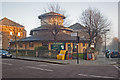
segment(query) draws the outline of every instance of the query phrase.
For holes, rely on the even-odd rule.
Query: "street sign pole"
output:
[[[76,37],[77,47],[77,64],[79,64],[79,58],[78,51],[78,47],[79,39],[78,32],[76,33],[72,33],[71,36],[75,36]]]
[[[79,59],[78,50],[78,46],[79,40],[78,31],[77,33],[77,37],[76,35],[77,39],[76,37],[77,41],[77,64],[79,64]]]

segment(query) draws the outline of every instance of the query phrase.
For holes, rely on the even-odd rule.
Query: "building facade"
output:
[[[0,20],[0,32],[1,38],[0,36],[2,45],[1,49],[8,49],[10,44],[9,43],[9,42],[21,39],[21,38],[25,38],[26,36],[26,32],[25,27],[9,19],[5,17],[4,18]]]
[[[79,53],[81,53],[85,52],[86,49],[88,45],[89,39],[88,34],[83,31],[82,30],[78,32],[79,31],[75,30],[70,27],[65,27],[63,24],[65,17],[65,16],[58,13],[52,12],[48,12],[50,13],[46,13],[39,16],[38,17],[41,21],[41,26],[33,29],[30,31],[30,35],[32,36],[28,37],[27,37],[23,39],[18,40],[17,43],[17,49],[22,50],[33,50],[37,47],[42,46],[47,46],[49,50],[52,50],[56,48],[59,50],[67,50],[72,49],[70,50],[74,53],[77,53],[77,49]],[[78,45],[77,42],[76,38],[75,36],[71,36],[71,32],[72,34],[73,32],[77,32],[80,34],[78,36],[80,37]],[[10,48],[11,47],[12,49],[16,49],[15,45],[14,43],[16,42],[11,42]],[[75,27],[74,25],[73,27]],[[80,25],[79,27],[81,27]]]

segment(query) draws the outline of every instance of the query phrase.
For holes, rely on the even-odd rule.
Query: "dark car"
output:
[[[0,57],[5,58],[11,58],[12,57],[12,53],[11,55],[8,51],[2,50],[0,50]]]
[[[116,51],[112,51],[110,55],[111,58],[120,58],[120,52]]]

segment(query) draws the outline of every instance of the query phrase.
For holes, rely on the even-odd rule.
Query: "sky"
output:
[[[2,17],[7,17],[7,18],[12,20],[20,24],[25,26],[25,28],[27,31],[27,36],[31,36],[29,34],[31,29],[33,29],[40,26],[40,19],[39,21],[38,16],[44,13],[44,8],[47,8],[48,4],[52,3],[53,2],[58,2],[59,5],[65,10],[67,15],[68,15],[68,20],[69,18],[70,25],[75,24],[77,21],[78,23],[78,18],[80,17],[82,12],[86,9],[90,7],[93,8],[100,10],[100,11],[111,23],[109,35],[110,35],[109,38],[118,37],[118,3],[117,1],[119,0],[109,0],[109,2],[106,0],[106,2],[102,2],[104,1],[102,0],[98,2],[94,0],[84,0],[84,3],[83,1],[73,0],[67,1],[69,0],[63,1],[65,0],[56,1],[58,0],[51,0],[47,1],[41,0],[35,0],[30,2],[27,0],[22,1],[18,0],[17,1],[13,0],[4,0],[4,2],[3,0],[1,4],[0,2],[0,12],[2,12],[2,16],[0,13],[0,19],[4,18]],[[80,23],[82,24],[81,21]]]

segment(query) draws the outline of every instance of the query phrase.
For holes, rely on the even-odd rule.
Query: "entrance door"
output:
[[[77,52],[77,43],[73,43],[73,52]]]
[[[68,50],[71,50],[71,44],[68,44]]]

